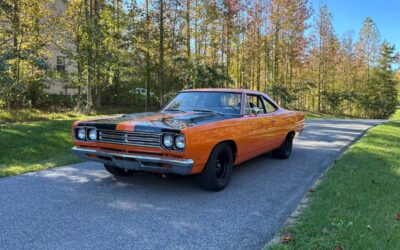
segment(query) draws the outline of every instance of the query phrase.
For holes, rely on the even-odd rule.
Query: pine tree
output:
[[[395,73],[392,67],[395,60],[395,49],[394,45],[390,45],[388,42],[384,41],[381,46],[380,51],[380,55],[377,67],[371,71],[371,76],[368,82],[368,88],[364,96],[362,103],[368,117],[373,118],[387,118],[395,112],[398,104],[398,92],[395,79]]]

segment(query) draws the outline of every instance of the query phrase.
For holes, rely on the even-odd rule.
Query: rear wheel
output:
[[[199,181],[202,187],[207,190],[218,191],[224,189],[228,184],[230,180],[233,167],[233,154],[229,144],[223,143],[216,146],[213,150],[202,173],[199,176]]]
[[[293,145],[293,141],[294,135],[292,134],[288,134],[285,140],[279,148],[272,151],[272,155],[276,158],[281,159],[288,159],[290,156],[292,151]]]
[[[135,173],[135,171],[133,170],[120,168],[115,166],[105,164],[104,166],[106,170],[110,173],[115,176],[129,176]]]

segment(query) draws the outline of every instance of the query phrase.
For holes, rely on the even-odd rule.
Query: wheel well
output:
[[[223,141],[217,144],[227,143],[230,147],[232,151],[233,155],[233,161],[235,161],[237,154],[237,147],[236,143],[232,140],[225,140],[227,141]]]

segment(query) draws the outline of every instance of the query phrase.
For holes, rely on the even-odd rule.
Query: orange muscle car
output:
[[[272,151],[272,155],[281,159],[287,159],[291,154],[294,136],[304,129],[304,113],[295,111],[289,111],[280,107],[265,94],[256,91],[228,89],[197,89],[182,91],[158,113],[151,113],[129,114],[120,116],[82,121],[77,121],[73,124],[72,133],[74,141],[73,151],[80,159],[103,163],[107,171],[116,176],[127,176],[139,171],[145,171],[159,173],[169,173],[185,175],[197,174],[200,184],[207,190],[220,190],[226,187],[231,177],[233,166],[262,154]]]

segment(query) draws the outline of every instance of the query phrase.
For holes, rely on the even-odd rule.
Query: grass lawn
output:
[[[8,124],[0,125],[0,177],[24,173],[72,163],[78,162],[78,159],[74,157],[70,151],[72,144],[70,131],[73,120],[58,120],[56,121],[46,121],[15,124]]]
[[[290,225],[281,231],[283,236],[280,243],[270,246],[271,249],[400,249],[400,112],[397,112],[389,123],[378,126],[372,129],[359,141],[340,157],[332,168],[328,171],[314,191],[308,194],[310,202],[294,225]],[[287,242],[283,243],[285,237]]]
[[[72,142],[70,133],[72,124],[74,120],[82,119],[88,117],[71,111],[61,112],[47,112],[31,109],[25,110],[16,110],[10,111],[0,110],[0,177],[25,173],[75,163],[80,161],[71,153]],[[134,110],[126,108],[124,109],[106,109],[99,112],[94,112],[89,116],[92,117],[110,114],[136,112]],[[28,122],[19,122],[21,121],[30,121]]]
[[[81,114],[77,113],[72,110],[68,110],[68,109],[55,112],[56,111],[46,111],[35,109],[19,109],[17,110],[0,110],[0,124],[8,123],[25,122],[39,121],[62,120],[69,120],[74,119],[76,120],[80,118],[85,117]],[[91,116],[102,115],[106,115],[120,113],[133,113],[132,108],[126,107],[122,107],[118,108],[104,108],[99,111],[94,111],[90,114]]]
[[[351,119],[351,117],[342,115],[334,115],[322,113],[307,111],[305,111],[304,110],[306,119]]]

